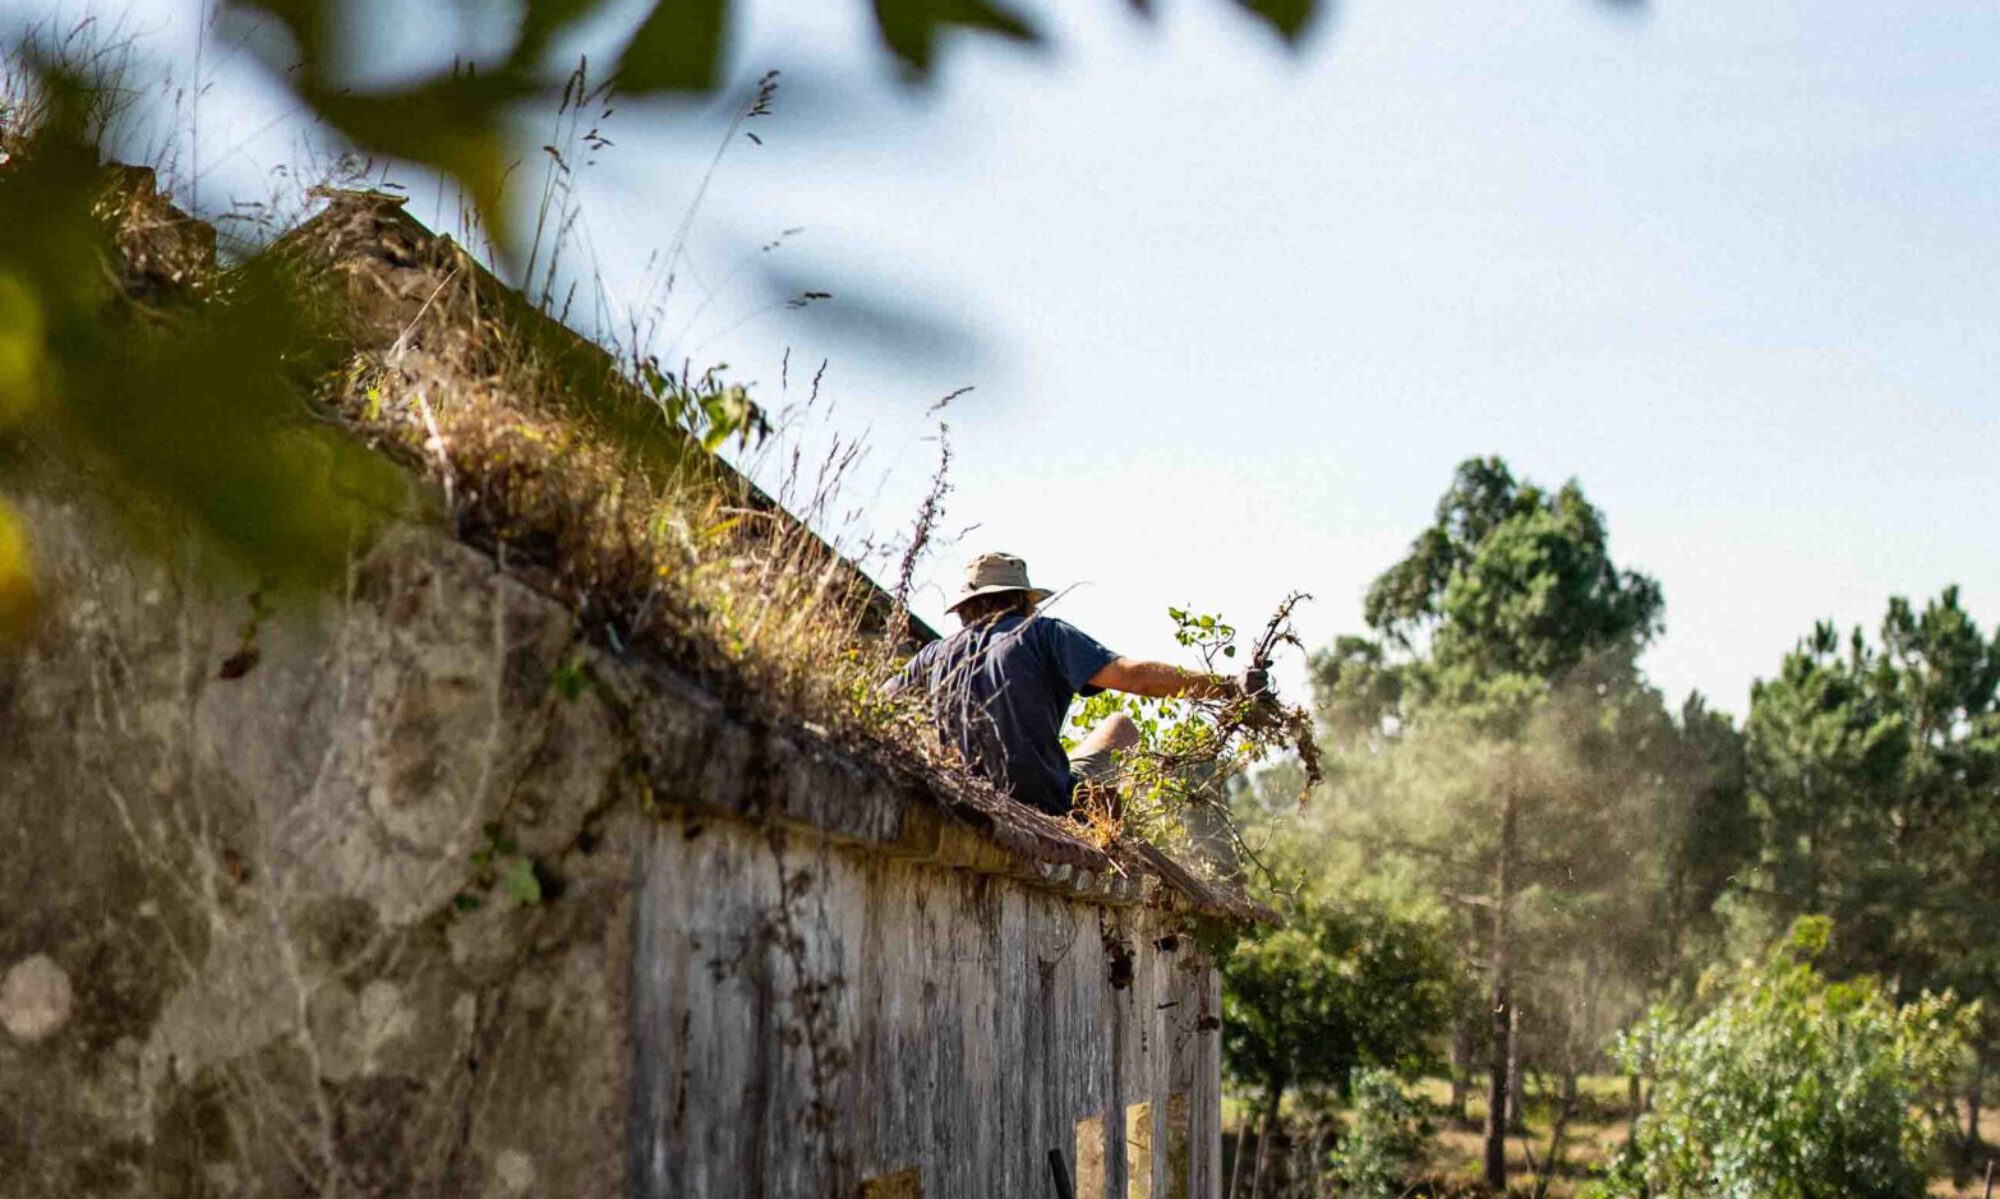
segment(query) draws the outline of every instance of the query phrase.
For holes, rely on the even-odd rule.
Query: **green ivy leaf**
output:
[[[873,0],[878,32],[891,51],[917,76],[928,75],[941,37],[956,28],[981,31],[1023,44],[1034,45],[1041,39],[1037,30],[1019,16],[985,0]]]
[[[578,653],[557,666],[551,675],[551,685],[565,701],[573,703],[579,699],[588,684],[588,675],[582,654]]]
[[[543,891],[532,860],[526,857],[518,857],[510,860],[499,880],[503,893],[520,906],[536,906],[543,900]]]

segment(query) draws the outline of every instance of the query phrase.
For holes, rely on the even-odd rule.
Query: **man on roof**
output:
[[[1037,611],[1053,592],[1031,585],[1025,561],[1013,555],[988,552],[967,565],[963,592],[946,608],[960,617],[960,630],[921,649],[889,684],[891,692],[916,687],[928,696],[941,736],[958,750],[970,768],[1019,801],[1057,816],[1071,812],[1081,785],[1112,785],[1118,753],[1139,743],[1138,727],[1123,713],[1115,713],[1094,727],[1073,752],[1065,753],[1059,734],[1073,699],[1109,689],[1148,697],[1237,698],[1256,694],[1268,687],[1264,672],[1253,668],[1233,677],[1186,669],[1167,663],[1120,656],[1066,622]]]

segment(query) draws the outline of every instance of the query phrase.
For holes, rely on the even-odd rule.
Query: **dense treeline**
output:
[[[1553,492],[1519,479],[1497,458],[1464,462],[1407,556],[1381,574],[1366,597],[1366,635],[1344,636],[1313,659],[1317,706],[1328,749],[1328,781],[1306,811],[1288,811],[1289,780],[1267,780],[1239,795],[1239,810],[1279,892],[1299,889],[1295,918],[1331,948],[1296,965],[1365,980],[1385,956],[1442,963],[1437,978],[1355,997],[1355,1006],[1400,1037],[1346,1056],[1302,1052],[1279,1069],[1236,1034],[1232,1070],[1262,1097],[1267,1127],[1285,1086],[1344,1087],[1353,1068],[1384,1065],[1451,1079],[1444,1118],[1464,1121],[1475,1085],[1485,1096],[1483,1176],[1493,1191],[1506,1186],[1505,1142],[1521,1131],[1521,1098],[1531,1080],[1558,1110],[1552,1157],[1584,1075],[1628,1071],[1630,1111],[1650,1108],[1658,1066],[1694,1049],[1660,1030],[1698,1030],[1703,1053],[1734,1053],[1717,1026],[1749,1045],[1748,1025],[1701,1021],[1723,1007],[1724,974],[1779,950],[1742,1010],[1765,1013],[1804,993],[1799,1011],[1839,1006],[1921,1021],[1924,1055],[1892,1037],[1902,1080],[1916,1080],[1933,1116],[1949,1087],[1964,1110],[1960,1166],[1980,1153],[1977,1120],[2000,1047],[2000,844],[2000,639],[1982,632],[1951,587],[1921,605],[1893,598],[1876,633],[1817,625],[1757,686],[1741,727],[1696,693],[1673,705],[1646,680],[1638,659],[1664,625],[1659,584],[1613,561],[1604,519],[1574,481]],[[1237,1022],[1279,1026],[1254,999],[1273,992],[1269,963],[1254,954],[1230,969]],[[1933,1165],[1911,1123],[1896,1152],[1923,1165],[1868,1193],[1902,1194]],[[1653,1054],[1614,1059],[1613,1039],[1640,1026],[1654,1029]],[[1624,1166],[1630,1174],[1668,1118],[1660,1114],[1635,1135]],[[1393,918],[1406,930],[1396,951],[1355,933]],[[1743,1072],[1781,1091],[1780,1067]],[[1798,1066],[1811,1090],[1826,1063]],[[1822,936],[1791,932],[1823,916]]]

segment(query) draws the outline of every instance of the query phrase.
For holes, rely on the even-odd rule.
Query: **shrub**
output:
[[[1397,1076],[1388,1070],[1376,1067],[1356,1069],[1351,1080],[1353,1106],[1351,1121],[1338,1146],[1335,1164],[1341,1183],[1341,1194],[1351,1199],[1398,1199],[1407,1192],[1407,1180],[1425,1138],[1416,1107],[1407,1097]]]
[[[1831,923],[1819,917],[1799,921],[1790,938],[1762,961],[1706,983],[1711,1006],[1700,1016],[1663,1008],[1621,1037],[1615,1051],[1627,1069],[1653,1077],[1651,1105],[1636,1126],[1631,1151],[1596,1191],[1603,1198],[1649,1195],[1657,1199],[1912,1199],[1925,1193],[1931,1153],[1945,1126],[1942,1113],[1926,1106],[1958,1072],[1975,1009],[1929,994],[1901,1008],[1875,979],[1829,982],[1813,964],[1830,939]]]
[[[1286,911],[1286,926],[1243,940],[1223,965],[1224,1067],[1237,1081],[1264,1086],[1266,1110],[1275,1112],[1285,1089],[1295,1086],[1345,1086],[1357,1067],[1406,1067],[1413,1070],[1429,1065],[1433,1046],[1446,1027],[1452,1002],[1453,962],[1436,928],[1377,901],[1354,899],[1336,901],[1301,895]]]

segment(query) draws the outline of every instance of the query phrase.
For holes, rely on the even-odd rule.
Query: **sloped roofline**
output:
[[[747,507],[764,513],[812,539],[848,573],[866,599],[870,617],[888,628],[898,615],[907,622],[904,636],[911,649],[940,639],[940,633],[903,604],[865,570],[721,456],[710,456],[710,462]],[[279,240],[276,249],[319,242],[338,232],[344,215],[360,210],[400,226],[413,240],[451,242],[451,236],[435,232],[407,211],[405,196],[374,190],[315,188],[312,194],[327,201],[322,209]],[[537,322],[539,331],[561,339],[569,351],[590,357],[606,369],[617,370],[617,359],[600,344],[533,305],[470,254],[464,256],[481,290],[522,299],[516,318]]]

